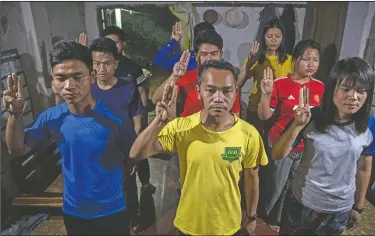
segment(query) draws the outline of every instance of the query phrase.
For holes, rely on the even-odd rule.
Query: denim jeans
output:
[[[286,200],[282,218],[281,223],[280,231],[280,235],[341,235],[344,231],[349,220],[351,215],[351,210],[349,211],[337,213],[324,213],[313,210],[305,206],[301,203],[289,192]]]

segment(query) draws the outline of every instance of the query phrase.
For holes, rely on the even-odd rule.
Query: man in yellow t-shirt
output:
[[[151,123],[138,137],[134,143],[130,153],[131,158],[140,160],[164,151],[177,152],[179,157],[181,186],[182,192],[174,223],[176,227],[182,234],[197,235],[234,235],[241,227],[241,220],[242,216],[240,203],[241,199],[238,183],[241,171],[244,171],[245,179],[245,192],[248,222],[246,228],[249,233],[254,233],[256,226],[256,213],[259,192],[258,165],[266,165],[268,161],[262,140],[256,129],[230,112],[236,96],[236,83],[237,75],[234,68],[230,63],[223,61],[207,61],[199,69],[197,90],[199,98],[203,105],[203,110],[190,116],[174,119],[177,91],[177,87],[172,84],[166,84],[162,101],[157,104],[156,111],[156,117]]]

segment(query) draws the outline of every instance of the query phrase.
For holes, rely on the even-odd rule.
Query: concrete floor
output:
[[[156,158],[150,159],[151,177],[151,183],[157,188],[156,192],[153,196],[149,195],[140,197],[141,211],[141,217],[148,227],[142,234],[149,235],[153,235],[157,234],[162,235],[177,235],[177,231],[173,226],[173,221],[177,206],[178,200],[178,196],[176,190],[179,186],[177,177],[178,173],[175,157],[168,161],[157,159]],[[375,207],[368,202],[366,202],[366,206],[363,215],[362,224],[358,229],[345,231],[345,235],[375,235]],[[61,217],[50,217],[49,220],[43,222],[34,229],[32,235],[66,235],[65,228]],[[266,226],[263,221],[259,219],[257,228],[256,235],[277,235]],[[47,191],[57,193],[62,192],[63,186],[63,181],[61,175],[60,175]],[[240,235],[245,234],[244,232],[239,232]],[[137,179],[139,187],[141,185]]]

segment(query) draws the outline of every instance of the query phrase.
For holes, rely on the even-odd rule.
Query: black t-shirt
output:
[[[126,81],[134,83],[137,87],[141,87],[145,83],[147,78],[144,76],[142,68],[134,61],[129,58],[125,56],[120,56],[118,59],[119,63],[117,68],[115,74],[117,78],[126,80]]]

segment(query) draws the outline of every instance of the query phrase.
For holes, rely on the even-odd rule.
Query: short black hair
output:
[[[315,123],[316,129],[320,132],[325,132],[329,125],[333,124],[334,118],[338,111],[338,110],[333,101],[334,94],[336,89],[343,85],[349,88],[364,89],[367,93],[367,98],[363,105],[352,117],[355,123],[356,130],[360,133],[365,132],[368,126],[368,119],[370,114],[373,97],[373,93],[375,80],[375,76],[372,67],[364,60],[357,57],[351,57],[353,58],[342,59],[335,64],[328,76],[321,106],[321,114]]]
[[[125,41],[125,34],[124,30],[123,30],[120,28],[116,26],[110,26],[106,28],[105,27],[105,31],[104,29],[103,32],[102,37],[104,37],[108,35],[117,35],[121,41]]]
[[[194,37],[194,50],[196,53],[198,52],[201,45],[204,44],[210,44],[218,47],[221,52],[223,48],[223,39],[220,34],[213,30],[205,30],[198,32]]]
[[[115,42],[111,39],[103,37],[101,37],[92,41],[92,43],[90,46],[89,50],[92,56],[93,51],[94,52],[98,52],[109,53],[113,55],[116,60],[118,56],[118,50]]]
[[[202,23],[198,23],[197,26],[196,24],[193,30],[194,31],[194,35],[195,35],[201,31],[206,30],[215,30],[214,26],[212,24],[205,22],[200,22]]]
[[[63,61],[70,60],[78,60],[82,61],[86,65],[90,72],[92,71],[93,67],[93,62],[91,54],[89,52],[88,48],[84,46],[77,42],[68,40],[61,40],[53,45],[49,53],[50,61],[51,68],[54,68],[55,65],[63,63]]]
[[[239,70],[231,64],[231,63],[224,60],[207,60],[209,61],[205,61],[199,68],[198,74],[198,78],[197,82],[199,86],[200,85],[202,81],[202,76],[204,73],[206,71],[211,68],[213,68],[219,70],[225,70],[229,71],[233,74],[235,82],[236,82],[238,78]]]

